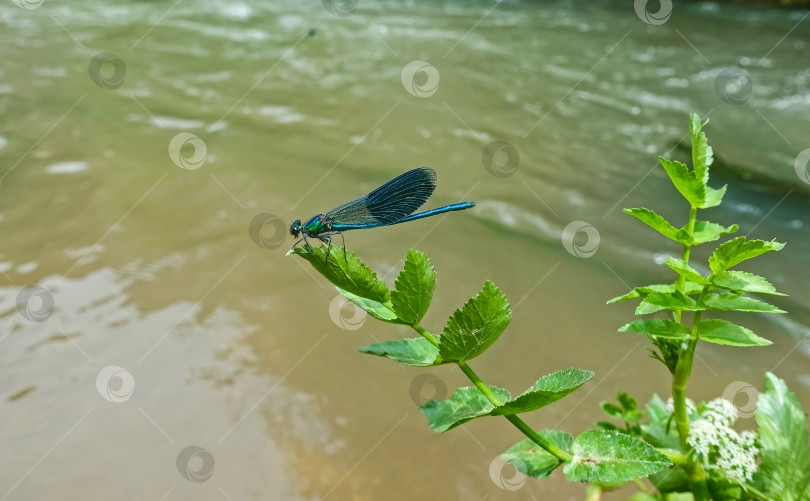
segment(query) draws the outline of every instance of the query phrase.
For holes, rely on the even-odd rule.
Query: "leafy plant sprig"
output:
[[[486,351],[500,336],[511,321],[511,312],[505,295],[491,282],[487,281],[479,293],[451,315],[440,336],[429,332],[421,324],[432,300],[436,282],[435,270],[426,255],[416,250],[410,250],[392,291],[350,251],[344,260],[342,249],[320,247],[310,253],[300,248],[292,251],[309,262],[319,272],[334,284],[339,292],[370,315],[385,322],[410,326],[420,337],[391,340],[359,348],[361,352],[388,358],[403,364],[421,367],[455,363],[472,382],[474,386],[459,388],[446,400],[430,400],[420,407],[433,431],[442,433],[473,419],[485,416],[503,416],[528,438],[507,450],[503,458],[513,463],[527,475],[537,478],[546,478],[561,464],[566,476],[574,481],[615,484],[646,476],[668,467],[671,463],[667,457],[645,442],[629,435],[599,429],[589,430],[576,437],[559,430],[534,430],[520,418],[519,414],[540,409],[572,393],[593,376],[592,371],[570,368],[543,376],[514,399],[506,389],[485,384],[468,362]]]
[[[695,406],[685,395],[698,340],[730,346],[764,346],[772,343],[746,328],[721,319],[703,318],[706,311],[731,311],[784,313],[779,308],[747,295],[753,293],[780,295],[765,278],[731,268],[749,259],[783,247],[781,243],[737,237],[718,246],[708,261],[710,272],[705,276],[690,264],[691,249],[737,231],[738,225],[725,226],[697,218],[697,210],[719,206],[726,189],[708,187],[709,171],[713,155],[703,131],[706,124],[693,114],[688,128],[692,142],[692,170],[681,162],[659,159],[674,185],[690,204],[689,220],[679,229],[651,210],[642,208],[624,210],[683,247],[680,258],[668,257],[667,264],[678,276],[672,283],[638,287],[608,303],[640,298],[636,315],[670,312],[668,318],[642,318],[622,326],[619,331],[645,334],[659,350],[653,353],[671,372],[673,396],[669,405],[655,395],[642,412],[629,394],[618,392],[617,404],[602,402],[602,410],[611,418],[624,422],[623,427],[606,422],[575,437],[561,430],[533,430],[518,415],[540,409],[570,394],[594,376],[591,371],[571,368],[545,375],[514,399],[507,390],[485,384],[468,362],[486,351],[502,334],[512,319],[507,298],[488,280],[478,294],[450,316],[440,335],[429,332],[420,324],[430,306],[436,283],[436,273],[426,254],[410,249],[393,291],[351,252],[327,246],[311,250],[295,249],[290,251],[306,260],[352,302],[382,322],[410,326],[420,337],[390,340],[359,348],[363,352],[418,367],[455,363],[474,385],[458,389],[447,400],[425,402],[420,408],[434,431],[443,433],[470,420],[486,416],[504,416],[528,438],[509,448],[501,457],[527,475],[546,479],[560,464],[569,480],[589,482],[588,499],[598,500],[602,491],[633,482],[641,488],[634,501],[708,499],[741,501],[746,499],[810,501],[810,449],[804,412],[795,395],[775,376],[768,372],[756,415],[760,435],[737,434],[731,427],[737,414],[732,405],[721,399]],[[649,491],[640,480],[648,476],[656,491]],[[751,477],[759,458],[759,471]]]
[[[792,495],[777,484],[755,485],[750,475],[757,468],[753,461],[745,479],[732,469],[740,465],[723,459],[722,452],[710,454],[705,447],[696,448],[702,441],[701,430],[716,434],[708,439],[719,442],[719,430],[728,428],[726,450],[732,450],[737,436],[729,427],[737,415],[726,417],[729,424],[703,419],[698,409],[691,409],[685,393],[699,341],[742,347],[771,345],[771,341],[742,326],[720,319],[706,319],[709,311],[785,313],[777,307],[747,294],[751,293],[781,295],[764,277],[732,268],[749,259],[784,248],[782,243],[736,237],[719,245],[708,260],[709,272],[706,276],[692,266],[690,259],[692,247],[717,240],[723,235],[736,233],[738,225],[726,226],[697,218],[698,210],[719,206],[727,188],[714,189],[708,185],[709,171],[714,156],[704,131],[706,123],[693,113],[689,121],[689,134],[692,144],[692,170],[680,162],[660,158],[660,162],[675,187],[690,205],[687,223],[677,228],[647,207],[624,210],[682,247],[681,257],[668,257],[665,264],[677,274],[673,283],[637,287],[628,293],[607,302],[611,303],[633,299],[641,299],[635,315],[647,315],[669,311],[669,318],[646,318],[626,323],[619,331],[645,334],[659,350],[652,355],[665,364],[672,376],[672,411],[667,411],[660,400],[654,400],[646,407],[652,423],[648,425],[635,425],[641,418],[635,411],[635,401],[620,393],[618,397],[621,407],[603,402],[603,409],[612,418],[625,420],[628,433],[640,436],[657,447],[671,449],[669,456],[675,464],[668,472],[652,477],[653,482],[661,493],[691,492],[695,500],[718,499],[749,499],[748,494],[761,499],[769,499],[757,487],[773,494],[780,493],[775,499],[806,499],[810,480],[810,458],[792,465],[783,463],[776,468],[772,453],[762,448],[763,470],[777,469],[786,476],[789,469],[803,479],[805,494],[795,488]],[[789,397],[782,381],[768,373],[766,381],[766,398],[783,400],[800,409],[795,396]],[[803,427],[805,440],[799,443],[807,456],[807,424],[802,420],[781,425],[796,429]],[[757,419],[771,424],[777,415],[759,409]],[[615,425],[599,423],[605,429],[616,429]],[[670,425],[673,420],[676,432],[674,438]],[[748,450],[758,452],[752,441]],[[701,406],[720,405],[710,402]]]

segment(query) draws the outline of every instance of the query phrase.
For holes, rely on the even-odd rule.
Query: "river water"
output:
[[[498,344],[471,364],[486,382],[519,393],[544,374],[571,366],[595,370],[596,377],[573,396],[525,418],[532,426],[578,433],[600,418],[598,404],[622,388],[644,401],[654,393],[669,395],[666,370],[648,357],[646,339],[614,331],[632,317],[632,306],[604,304],[633,286],[673,279],[663,260],[677,249],[620,210],[624,207],[650,206],[680,226],[689,212],[656,163],[659,154],[683,159],[688,113],[710,117],[709,138],[718,158],[712,184],[729,184],[725,205],[704,215],[723,224],[740,223],[740,235],[789,242],[779,255],[766,255],[744,268],[768,277],[789,296],[773,300],[790,315],[734,317],[775,343],[760,350],[701,345],[689,392],[695,400],[725,395],[745,409],[747,388],[761,388],[766,369],[784,378],[806,406],[810,405],[808,252],[810,71],[810,21],[805,10],[730,7],[711,3],[678,4],[669,18],[640,16],[625,2],[406,2],[363,0],[358,5],[260,1],[23,2],[14,0],[0,6],[0,359],[0,500],[63,498],[104,499],[582,499],[585,490],[555,473],[551,480],[522,482],[492,460],[522,436],[503,419],[485,418],[439,436],[430,431],[416,404],[469,383],[451,366],[415,370],[357,353],[356,347],[413,333],[361,317],[299,258],[284,256],[292,242],[285,227],[369,190],[409,168],[428,164],[438,172],[439,185],[429,206],[473,199],[476,209],[393,227],[345,234],[347,245],[391,284],[409,246],[427,252],[438,271],[438,288],[424,326],[439,333],[447,317],[490,278],[506,293],[515,317]]]

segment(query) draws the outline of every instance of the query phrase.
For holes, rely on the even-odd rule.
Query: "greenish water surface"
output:
[[[510,486],[511,471],[490,468],[495,457],[522,437],[503,419],[482,419],[440,436],[430,431],[416,404],[469,383],[455,368],[412,369],[357,353],[356,347],[412,333],[362,317],[341,302],[334,289],[286,251],[293,242],[285,228],[372,188],[410,168],[427,165],[436,169],[440,182],[428,208],[467,199],[478,203],[475,209],[398,226],[345,234],[348,246],[391,284],[410,246],[428,253],[439,273],[438,289],[424,326],[440,333],[447,316],[491,278],[508,295],[515,317],[502,339],[472,366],[487,382],[519,393],[544,374],[571,366],[592,369],[597,376],[576,394],[525,419],[533,426],[578,433],[600,417],[598,404],[622,388],[644,401],[654,393],[669,395],[666,371],[647,356],[645,338],[614,332],[633,315],[631,305],[604,305],[629,287],[672,278],[664,256],[680,251],[620,211],[624,207],[651,206],[679,226],[689,211],[656,164],[659,153],[684,160],[688,112],[711,118],[708,136],[718,158],[712,183],[729,185],[726,205],[705,214],[722,224],[740,223],[740,235],[788,242],[787,247],[744,268],[766,276],[790,296],[774,300],[790,315],[738,319],[775,344],[762,350],[701,346],[689,392],[695,400],[762,385],[762,372],[772,369],[810,406],[808,363],[810,179],[797,160],[810,146],[810,20],[804,10],[732,7],[708,3],[678,4],[666,22],[648,25],[627,2],[406,2],[363,0],[346,16],[333,15],[320,3],[186,0],[107,3],[87,0],[29,2],[24,9],[8,0],[0,8],[0,483],[0,500],[49,499],[583,499],[585,489],[556,474],[550,480]],[[16,306],[22,288],[38,284],[53,298],[53,313],[42,322],[25,319]],[[561,240],[563,229],[578,221],[594,228],[596,241],[579,232],[570,253]],[[495,174],[484,166],[481,155],[495,150]],[[265,213],[261,239],[248,228]]]

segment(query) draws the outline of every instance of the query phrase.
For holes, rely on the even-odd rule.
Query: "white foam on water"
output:
[[[88,166],[87,162],[79,161],[67,161],[50,165],[45,169],[48,174],[68,174],[80,172],[86,170]]]

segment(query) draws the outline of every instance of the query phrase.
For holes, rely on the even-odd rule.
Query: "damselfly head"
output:
[[[300,220],[296,220],[291,224],[290,229],[290,233],[294,238],[298,237],[301,231],[301,222]]]

